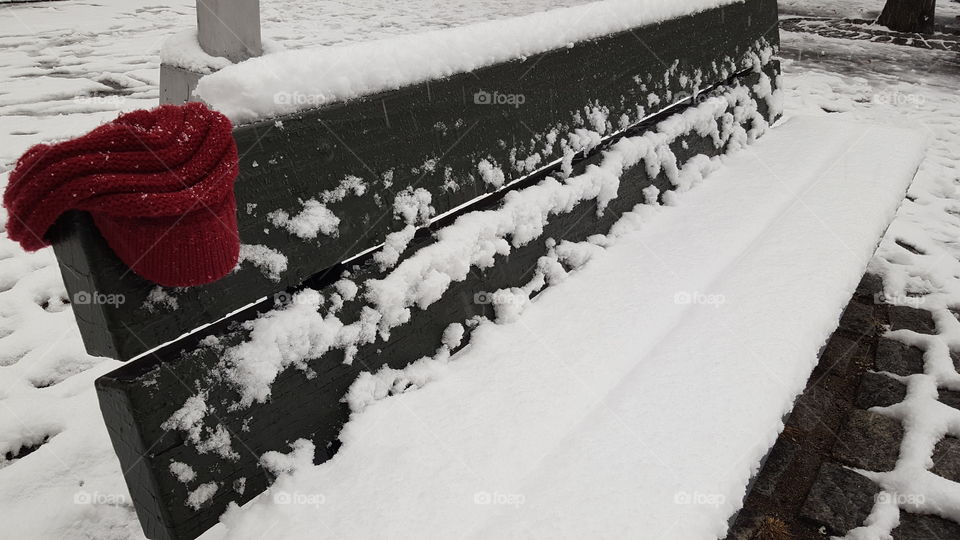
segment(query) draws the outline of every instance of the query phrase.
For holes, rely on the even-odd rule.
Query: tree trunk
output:
[[[877,22],[882,25],[896,31],[907,32],[930,33],[934,32],[934,17],[936,0],[888,0]]]

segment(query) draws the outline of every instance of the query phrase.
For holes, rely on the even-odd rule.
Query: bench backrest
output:
[[[70,299],[90,299],[73,307],[88,353],[127,360],[259,300],[288,289],[382,243],[387,234],[404,228],[404,219],[393,211],[395,199],[410,189],[428,191],[436,214],[442,214],[563,157],[562,145],[545,142],[551,130],[559,141],[577,128],[576,115],[587,126],[590,103],[607,106],[615,130],[623,116],[633,124],[644,115],[729,77],[776,24],[776,2],[740,3],[552,51],[543,54],[294,115],[236,127],[235,134],[241,159],[236,192],[241,243],[257,263],[244,261],[236,272],[208,286],[166,291],[130,272],[105,244],[86,213],[65,215],[56,233],[55,249]],[[363,184],[362,196],[353,191],[323,206],[340,220],[335,235],[320,233],[314,238],[300,238],[270,218],[282,210],[292,217],[304,209],[303,203],[353,183]],[[523,104],[486,104],[496,96],[523,96]],[[285,258],[286,268],[270,267]]]

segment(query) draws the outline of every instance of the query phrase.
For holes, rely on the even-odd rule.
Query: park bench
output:
[[[157,539],[193,539],[215,524],[230,503],[242,504],[267,489],[273,478],[259,458],[269,451],[287,452],[296,439],[313,440],[320,462],[336,454],[339,432],[351,413],[344,396],[361,373],[403,367],[444,347],[451,353],[466,344],[473,320],[497,317],[496,292],[524,286],[539,276],[556,243],[605,234],[622,215],[641,203],[667,200],[679,183],[678,171],[750,141],[778,116],[774,95],[779,74],[776,0],[747,0],[569,44],[541,53],[374,94],[235,125],[234,134],[241,158],[236,190],[242,263],[231,275],[205,286],[167,290],[134,274],[113,254],[85,212],[64,214],[51,235],[64,280],[72,305],[88,353],[128,362],[96,381],[102,412],[145,535]],[[524,191],[597,170],[605,153],[623,139],[647,136],[656,150],[625,168],[615,193],[585,196],[549,213],[540,231],[520,231],[487,241],[488,257],[444,274],[428,264],[426,274],[411,274],[409,260],[444,257],[449,246],[470,240],[452,233],[459,220],[511,204]],[[339,219],[335,232],[306,234],[292,225],[311,200]],[[258,3],[245,0],[232,17],[218,18],[259,47]],[[188,99],[199,76],[177,66],[165,66],[164,101]],[[204,34],[210,17],[200,15],[200,42],[210,54],[229,57],[230,40]],[[349,339],[323,344],[311,342],[311,333],[342,324],[355,331]],[[434,297],[425,285],[417,294],[395,297],[386,286],[400,282],[416,287],[434,278],[443,283]],[[238,370],[234,354],[248,344],[249,354],[262,354],[261,365]],[[268,387],[237,384],[238,379],[261,376],[260,369],[268,371]],[[198,11],[223,9],[219,2],[198,2]]]

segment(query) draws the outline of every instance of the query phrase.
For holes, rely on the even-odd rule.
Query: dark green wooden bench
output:
[[[567,213],[552,215],[538,240],[514,248],[489,268],[475,269],[426,308],[411,307],[410,321],[346,354],[335,348],[279,373],[267,401],[244,404],[240,389],[222,376],[223,351],[249,339],[251,321],[290,302],[296,291],[310,288],[329,298],[344,277],[359,285],[360,293],[345,301],[337,316],[346,323],[358,320],[366,306],[365,282],[389,275],[373,258],[386,236],[407,226],[392,210],[395,198],[407,188],[427,190],[439,219],[423,223],[400,261],[437,241],[434,234],[467,213],[497,207],[507,192],[528,188],[562,169],[560,145],[546,152],[545,135],[553,130],[561,139],[578,126],[574,119],[592,105],[606,107],[614,124],[599,146],[577,153],[571,167],[575,176],[602,159],[602,152],[621,139],[656,130],[658,123],[712,97],[742,88],[757,101],[757,115],[738,118],[735,99],[717,122],[739,122],[748,130],[777,116],[757,92],[761,79],[776,82],[780,64],[768,53],[779,45],[776,0],[750,0],[576,44],[534,56],[280,118],[236,127],[234,134],[242,157],[236,188],[241,243],[271,248],[287,256],[287,269],[274,275],[248,263],[217,283],[183,290],[163,290],[130,272],[109,249],[86,213],[65,214],[53,232],[54,246],[71,299],[78,293],[123,295],[124,303],[75,303],[73,307],[88,353],[131,361],[96,381],[102,411],[145,534],[151,538],[195,538],[214,524],[230,502],[244,503],[262,492],[273,479],[258,463],[265,451],[289,451],[289,443],[302,438],[314,441],[320,462],[337,452],[339,432],[350,413],[342,398],[360,373],[388,366],[398,368],[435,353],[449,324],[493,315],[493,306],[476,298],[483,293],[527,284],[548,249],[546,239],[581,241],[594,234],[606,233],[621,215],[646,200],[642,189],[655,185],[662,195],[674,188],[664,171],[652,171],[640,164],[624,173],[616,198],[599,214],[596,200],[584,201]],[[340,218],[339,235],[303,239],[278,226],[267,216],[278,209],[296,215],[303,201],[335,188],[347,177],[362,178],[368,189],[326,205]],[[699,154],[714,156],[725,152],[730,141],[691,129],[668,143],[679,165]],[[207,408],[196,439],[169,420],[190,399],[201,399]],[[492,91],[525,96],[521,107],[478,106],[475,94]],[[505,186],[486,183],[477,168],[482,159],[502,166]],[[197,441],[218,433],[229,437],[231,451],[220,451]],[[214,496],[190,506],[190,493],[210,482],[217,486]],[[190,465],[196,478],[184,484],[171,470],[172,462]],[[511,165],[536,151],[545,153],[533,171]]]

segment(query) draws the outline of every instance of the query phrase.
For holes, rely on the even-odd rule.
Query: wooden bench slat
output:
[[[395,195],[408,186],[427,189],[439,214],[495,189],[482,180],[476,165],[483,158],[502,166],[508,182],[529,173],[511,168],[513,149],[520,158],[544,149],[543,136],[556,128],[561,139],[573,128],[573,115],[595,102],[609,107],[613,123],[624,113],[634,122],[640,118],[635,104],[663,106],[694,90],[693,76],[699,69],[702,88],[725,78],[755,52],[759,38],[777,44],[777,0],[749,0],[559,49],[536,56],[279,119],[236,127],[235,134],[241,156],[241,172],[236,185],[241,242],[266,246],[285,254],[289,268],[275,282],[249,263],[221,281],[202,287],[163,291],[176,299],[178,309],[144,307],[155,285],[130,272],[109,249],[85,213],[66,214],[54,232],[55,249],[70,298],[80,293],[123,296],[124,303],[75,303],[73,307],[88,353],[126,360],[278,291],[301,284],[304,280],[382,242],[387,234],[405,226],[392,212]],[[303,202],[337,186],[347,176],[361,177],[367,184],[366,194],[327,205],[340,219],[339,236],[304,240],[270,223],[266,214],[281,209],[295,215]],[[479,91],[524,95],[524,103],[518,107],[475,104],[473,95]],[[541,159],[543,165],[562,156],[557,145]],[[456,192],[443,187],[451,177],[458,185]],[[392,184],[388,187],[382,179],[392,171]],[[433,171],[424,165],[435,162]]]

